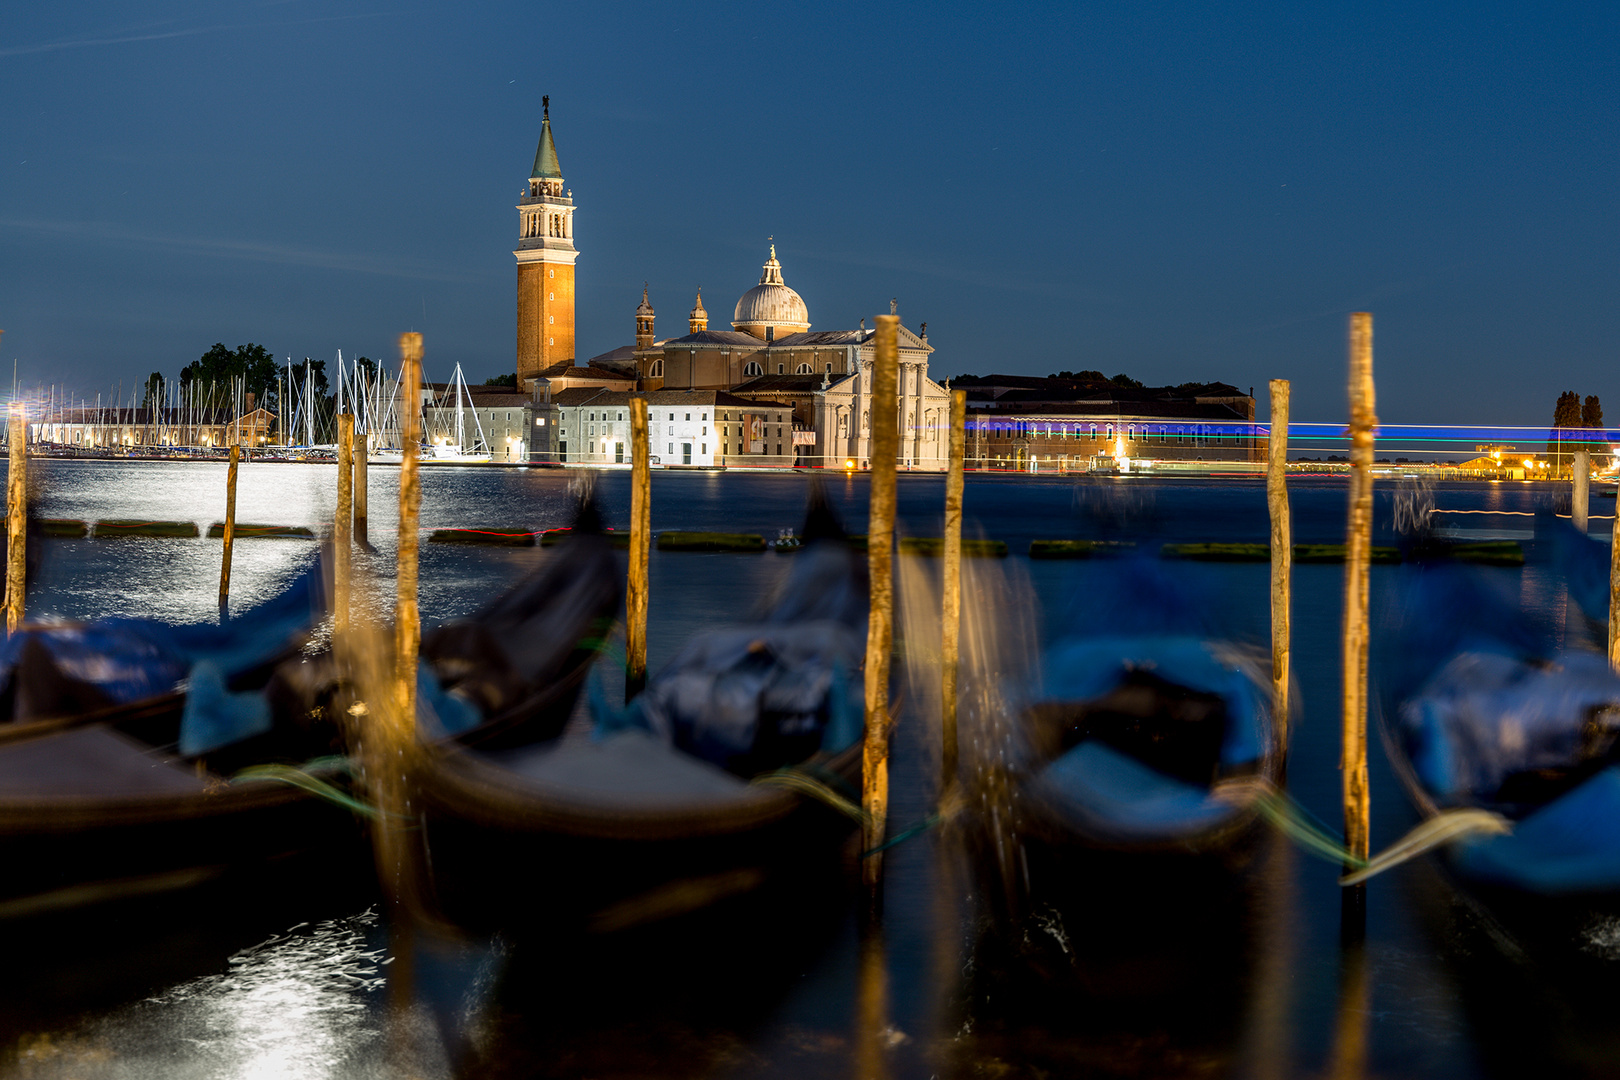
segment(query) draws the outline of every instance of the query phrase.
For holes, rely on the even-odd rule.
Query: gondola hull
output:
[[[435,754],[420,774],[426,853],[436,902],[442,915],[468,928],[555,931],[559,923],[598,932],[620,931],[794,883],[835,878],[855,828],[851,819],[814,800],[780,789],[753,786],[723,807],[640,806],[613,810],[581,805],[566,798],[553,798],[474,752],[458,749]],[[825,762],[825,769],[850,789],[858,790],[859,754],[856,748]]]

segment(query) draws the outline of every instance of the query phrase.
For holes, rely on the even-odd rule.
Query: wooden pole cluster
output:
[[[351,596],[351,567],[354,443],[354,415],[340,413],[337,418],[338,440],[337,489],[337,504],[334,522],[333,587],[334,629],[337,633],[346,633],[349,627]]]
[[[638,695],[645,686],[647,659],[647,625],[649,586],[650,518],[650,443],[647,400],[639,397],[631,399],[632,479],[629,562],[626,598],[626,702]]]
[[[228,618],[228,603],[234,536],[237,484],[240,456],[240,444],[230,446],[227,478],[226,509],[223,531],[223,543],[221,573],[218,599],[221,620]]]
[[[1367,753],[1369,616],[1369,575],[1373,504],[1371,471],[1376,425],[1374,381],[1372,367],[1372,316],[1368,313],[1353,313],[1350,324],[1350,369],[1349,378],[1351,463],[1345,581],[1342,671],[1343,698],[1341,762],[1346,845],[1351,856],[1364,861],[1369,853],[1370,813]]]
[[[870,503],[868,527],[868,551],[870,584],[869,627],[865,663],[865,731],[863,751],[863,807],[867,814],[862,847],[869,852],[881,846],[886,834],[889,735],[888,690],[893,630],[893,553],[896,510],[896,461],[899,441],[897,315],[877,315],[875,357],[871,407],[870,468]],[[875,889],[881,880],[881,855],[873,854],[862,862],[864,883]]]
[[[419,427],[421,367],[423,351],[422,334],[405,332],[399,339],[402,361],[400,389],[400,417],[402,456],[399,478],[399,511],[395,632],[395,695],[405,733],[413,731],[415,722],[416,669],[420,640],[420,618],[418,606],[418,566],[420,489],[419,466]]]
[[[966,391],[954,390],[951,399],[948,470],[946,482],[943,548],[941,667],[942,674],[942,794],[950,792],[957,782],[958,760],[958,690],[961,608],[961,543],[964,482]]]
[[[1288,380],[1274,379],[1270,381],[1270,427],[1268,441],[1267,497],[1270,522],[1270,603],[1272,662],[1273,715],[1284,749],[1288,745],[1291,632],[1291,583],[1292,545],[1291,515],[1286,483],[1291,385]]]
[[[23,621],[26,590],[26,510],[27,488],[27,449],[26,418],[20,404],[12,403],[9,417],[9,468],[7,490],[7,573],[5,591],[6,623],[8,636],[16,631]]]
[[[1572,524],[1583,533],[1588,532],[1589,499],[1591,472],[1590,453],[1585,450],[1579,450],[1573,455]]]

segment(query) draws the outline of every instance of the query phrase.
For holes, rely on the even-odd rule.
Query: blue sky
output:
[[[88,395],[157,370],[172,374],[215,343],[261,342],[279,356],[392,355],[401,329],[425,332],[429,376],[443,378],[458,360],[475,380],[513,369],[515,201],[535,151],[542,94],[549,94],[562,169],[577,201],[580,357],[630,342],[642,281],[650,282],[661,334],[681,332],[697,285],[717,326],[759,274],[769,234],[817,329],[850,328],[897,298],[908,326],[928,321],[936,375],[1095,368],[1156,383],[1222,379],[1245,388],[1288,376],[1301,420],[1343,417],[1346,313],[1374,311],[1381,416],[1400,422],[1548,423],[1559,390],[1601,394],[1620,418],[1620,234],[1616,203],[1620,11],[1615,5],[869,5],[554,3],[454,5],[283,2],[14,5],[0,36],[0,361],[17,360],[24,381],[54,382]]]

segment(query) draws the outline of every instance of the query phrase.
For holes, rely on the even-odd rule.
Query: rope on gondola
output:
[[[309,761],[302,767],[274,764],[252,766],[242,769],[231,777],[230,784],[265,780],[284,783],[346,808],[367,818],[378,819],[382,813],[376,808],[312,774],[311,770],[340,769],[345,772],[352,771],[352,764],[347,757],[329,756]]]
[[[1463,808],[1443,811],[1421,823],[1382,852],[1364,861],[1351,855],[1341,839],[1284,792],[1273,790],[1262,793],[1256,801],[1257,809],[1265,818],[1304,850],[1325,860],[1354,868],[1338,880],[1342,887],[1361,885],[1373,877],[1436,848],[1473,836],[1484,835],[1504,835],[1511,832],[1511,823],[1499,814],[1476,808]]]
[[[755,777],[750,783],[762,786],[783,788],[820,801],[864,826],[867,816],[863,808],[805,771],[790,766]],[[955,816],[962,806],[960,799],[950,799],[935,813],[922,821],[891,836],[881,844],[860,854],[861,859],[872,857],[930,830]]]

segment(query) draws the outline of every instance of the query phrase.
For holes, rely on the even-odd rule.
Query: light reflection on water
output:
[[[227,971],[189,981],[95,1020],[70,1033],[24,1039],[16,1058],[20,1076],[93,1080],[189,1080],[193,1078],[236,1078],[240,1080],[318,1080],[389,1075],[382,1066],[388,1023],[382,995],[391,961],[375,909],[351,917],[299,925],[230,957]],[[412,1072],[423,1077],[449,1074],[443,1053],[422,1055],[419,1039]]]

